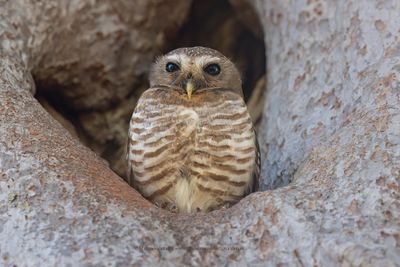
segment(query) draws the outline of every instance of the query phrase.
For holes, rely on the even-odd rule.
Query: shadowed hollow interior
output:
[[[262,32],[260,25],[248,20],[246,16],[242,16],[240,12],[254,12],[233,4],[238,1],[194,0],[185,22],[172,37],[167,35],[165,44],[156,54],[162,54],[178,47],[193,46],[204,46],[213,48],[220,51],[234,62],[242,73],[244,95],[254,121],[258,124],[262,108],[262,96],[265,86],[265,50]],[[70,99],[60,92],[65,89],[62,84],[52,81],[36,79],[37,91],[36,97],[45,109],[56,119],[73,135],[103,158],[107,160],[112,170],[125,179],[127,166],[125,156],[128,126],[130,117],[137,101],[141,94],[148,86],[147,76],[136,79],[133,83],[129,84],[130,92],[124,101],[111,101],[100,108],[79,109],[70,103]]]

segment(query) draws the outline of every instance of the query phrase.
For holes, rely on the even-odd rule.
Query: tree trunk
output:
[[[68,107],[76,111],[104,110],[131,97],[131,89],[146,75],[150,61],[168,42],[168,36],[174,35],[187,16],[191,1],[128,1],[120,0],[98,1],[54,1],[0,0],[0,265],[11,266],[96,265],[211,265],[332,266],[399,266],[400,258],[400,34],[399,1],[356,1],[248,0],[256,11],[263,26],[267,53],[267,90],[259,136],[262,153],[262,172],[264,191],[252,194],[230,209],[187,215],[173,214],[155,207],[110,170],[106,162],[82,144],[48,114],[34,97],[35,83],[70,103]],[[250,6],[235,0],[235,6]]]

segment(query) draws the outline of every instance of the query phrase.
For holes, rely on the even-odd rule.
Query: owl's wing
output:
[[[128,183],[128,184],[132,186],[133,185],[132,183],[134,179],[132,169],[131,163],[129,159],[129,151],[130,137],[128,134],[128,138],[127,138],[125,155],[127,162],[126,176],[126,180]]]
[[[255,139],[256,153],[255,166],[253,171],[253,175],[252,180],[253,178],[253,183],[252,192],[254,192],[258,191],[261,183],[260,178],[261,164],[261,160],[259,144],[258,142],[257,135],[255,128],[253,126],[254,136],[255,134]]]

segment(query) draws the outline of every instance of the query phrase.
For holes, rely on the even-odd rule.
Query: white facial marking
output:
[[[214,63],[219,61],[219,59],[218,57],[214,57],[206,55],[207,56],[200,56],[195,58],[194,63],[195,64],[197,68],[202,70],[205,66],[211,63]]]
[[[180,64],[182,70],[188,67],[190,63],[190,59],[187,55],[181,54],[174,54],[166,57],[167,61],[175,62]]]
[[[174,54],[166,57],[167,61],[170,62],[168,61],[179,63],[182,70],[189,69],[193,70],[198,73],[202,73],[204,67],[211,63],[214,63],[219,61],[220,60],[218,57],[208,56],[210,55],[199,56],[192,58],[184,54]],[[189,65],[193,65],[196,67],[194,68]]]

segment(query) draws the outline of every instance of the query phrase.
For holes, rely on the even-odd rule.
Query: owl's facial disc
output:
[[[160,57],[153,65],[150,74],[150,87],[162,86],[177,90],[186,95],[188,99],[192,99],[198,94],[204,89],[217,90],[222,88],[231,90],[243,96],[242,91],[240,74],[234,64],[227,58],[218,52],[209,48],[201,47],[194,47],[190,48],[180,48],[172,51],[164,56]]]
[[[210,87],[210,83],[214,79],[218,78],[218,76],[221,72],[221,67],[219,63],[220,58],[214,57],[208,55],[194,56],[190,56],[183,54],[174,54],[166,57],[167,62],[165,65],[165,70],[173,79],[173,85],[176,85],[186,91],[189,100],[192,96],[197,90],[204,88]]]

